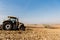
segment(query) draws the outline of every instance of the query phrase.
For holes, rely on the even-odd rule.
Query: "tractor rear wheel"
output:
[[[12,24],[8,22],[9,23],[4,23],[3,28],[5,30],[11,30],[12,28]]]

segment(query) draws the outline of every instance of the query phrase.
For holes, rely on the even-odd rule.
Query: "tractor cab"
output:
[[[12,16],[8,16],[9,20],[13,22],[18,22],[18,18]]]
[[[18,18],[13,16],[8,16],[9,20],[12,22],[13,26],[18,26],[19,24]]]

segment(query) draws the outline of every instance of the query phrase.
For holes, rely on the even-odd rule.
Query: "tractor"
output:
[[[3,21],[3,27],[1,27],[5,30],[15,30],[19,29],[25,31],[25,27],[26,28],[23,23],[19,22],[18,18],[13,16],[8,16],[8,19]]]

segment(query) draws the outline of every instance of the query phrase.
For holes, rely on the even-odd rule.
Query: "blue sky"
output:
[[[8,16],[14,16],[19,17],[20,21],[24,23],[37,24],[46,24],[57,23],[55,24],[60,23],[60,0],[0,0],[0,18],[1,20],[0,21],[4,20],[4,18],[6,18]]]

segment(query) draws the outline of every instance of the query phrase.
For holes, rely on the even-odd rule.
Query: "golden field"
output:
[[[40,25],[37,25],[35,24],[35,28],[34,25],[24,25],[27,26],[27,27],[25,31],[21,31],[21,30],[8,30],[8,31],[7,30],[0,30],[0,40],[60,40],[60,28],[59,28],[60,26],[59,25],[57,26],[57,25],[49,25],[49,27],[45,27],[46,25],[41,25],[41,28]],[[54,26],[55,26],[55,29]],[[50,28],[50,27],[52,27]],[[47,25],[48,26],[48,25]],[[31,27],[30,27],[31,26]],[[39,27],[38,26],[39,26]],[[43,26],[43,27],[42,27]],[[58,26],[59,26],[59,27]]]

